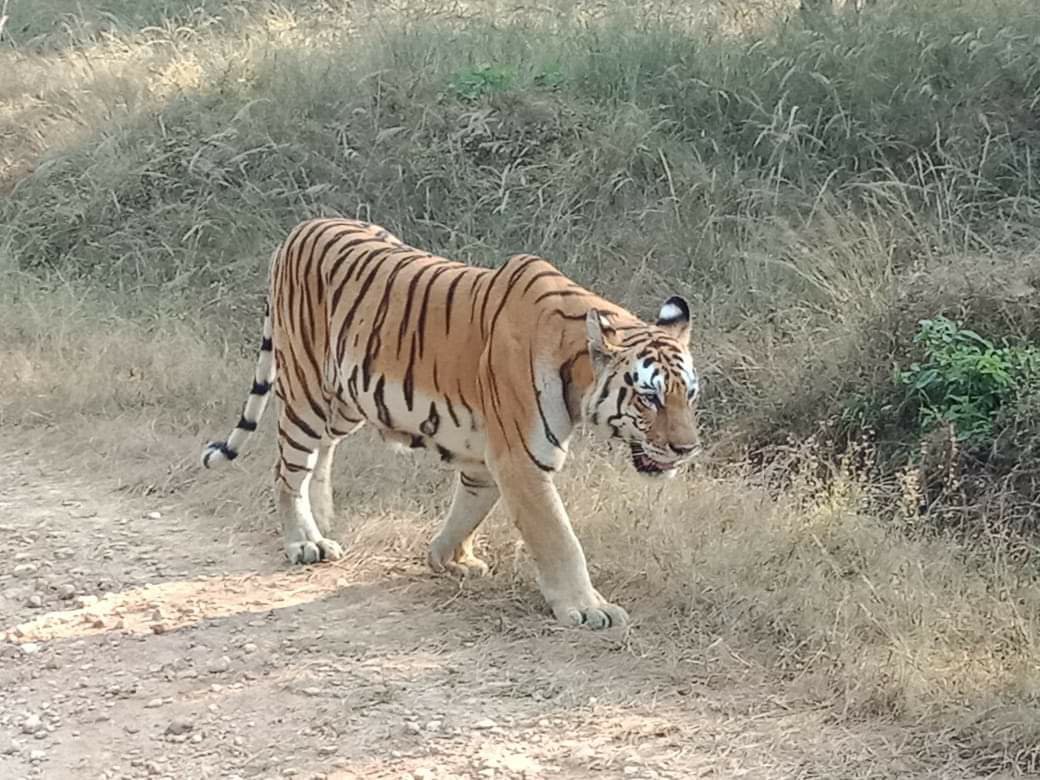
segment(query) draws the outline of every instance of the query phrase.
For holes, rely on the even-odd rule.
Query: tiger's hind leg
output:
[[[476,530],[493,508],[499,499],[499,488],[488,471],[481,469],[471,469],[459,472],[451,508],[440,529],[432,541],[428,556],[428,563],[435,572],[447,571],[458,576],[482,576],[488,573],[488,565],[473,553],[473,544]]]
[[[317,459],[310,487],[310,498],[312,510],[318,529],[322,535],[327,536],[331,533],[331,526],[335,514],[331,478],[331,473],[336,447],[343,438],[353,433],[364,425],[362,420],[344,416],[331,425],[327,426],[326,434],[319,445]]]
[[[277,508],[282,522],[285,553],[291,564],[307,564],[327,559],[334,560],[342,557],[342,549],[338,543],[325,537],[316,521],[311,499],[311,489],[323,449],[325,453],[320,482],[320,495],[330,494],[328,476],[335,445],[329,446],[310,424],[283,405],[279,426],[278,443],[280,454],[276,480]]]

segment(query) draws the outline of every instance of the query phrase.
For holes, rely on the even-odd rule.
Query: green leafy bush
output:
[[[898,376],[899,382],[909,388],[912,399],[918,406],[918,420],[923,430],[930,430],[941,424],[952,425],[958,439],[968,444],[983,444],[992,438],[996,413],[1040,376],[1040,349],[1032,345],[996,345],[958,322],[939,316],[922,322],[913,342],[924,347],[924,362],[915,362]]]
[[[475,100],[485,95],[506,91],[512,84],[514,80],[514,72],[502,66],[483,65],[479,67],[467,68],[456,73],[450,82],[450,89],[458,98],[469,101]]]

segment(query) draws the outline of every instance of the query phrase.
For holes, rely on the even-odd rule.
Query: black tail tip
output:
[[[209,442],[204,449],[202,457],[202,466],[209,468],[211,459],[218,453],[227,461],[233,461],[239,454],[231,449],[225,440],[220,442]]]

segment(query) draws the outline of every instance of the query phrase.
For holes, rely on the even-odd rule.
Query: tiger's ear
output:
[[[679,341],[684,343],[689,341],[691,333],[690,324],[690,312],[688,302],[681,296],[672,296],[665,301],[659,312],[656,326],[666,331]]]
[[[615,332],[606,322],[602,313],[594,309],[590,309],[586,316],[586,326],[589,351],[594,367],[600,368],[608,363],[616,348],[610,341]]]

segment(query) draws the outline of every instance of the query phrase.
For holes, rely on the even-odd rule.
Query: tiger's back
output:
[[[348,220],[315,220],[301,224],[285,241],[272,268],[273,342],[278,366],[294,366],[298,370],[278,372],[277,390],[293,413],[286,422],[286,434],[315,439],[324,431],[333,436],[344,435],[360,422],[370,422],[389,442],[439,447],[444,457],[480,461],[482,420],[477,410],[477,367],[483,346],[479,328],[472,328],[478,291],[489,283],[493,272],[414,250],[380,227]],[[314,388],[321,388],[321,398],[312,397]]]

